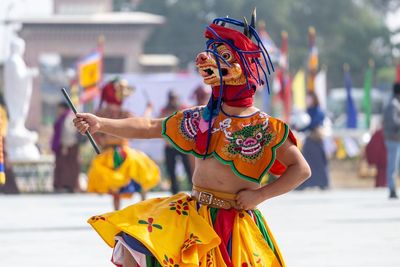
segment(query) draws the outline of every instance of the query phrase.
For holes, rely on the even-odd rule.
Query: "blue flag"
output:
[[[347,96],[346,101],[347,124],[347,128],[357,128],[357,111],[352,95],[352,83],[350,73],[347,69],[344,73],[344,80],[346,91]]]

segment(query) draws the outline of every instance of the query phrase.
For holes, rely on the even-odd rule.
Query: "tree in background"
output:
[[[186,68],[188,64],[194,60],[194,55],[199,51],[204,50],[204,39],[202,35],[206,24],[214,17],[227,15],[238,18],[251,14],[253,7],[257,6],[258,18],[266,21],[268,30],[273,40],[279,40],[279,35],[282,30],[287,31],[290,37],[290,51],[291,57],[290,72],[293,73],[306,63],[308,53],[307,40],[307,33],[309,26],[314,26],[318,32],[316,43],[319,48],[320,64],[328,66],[328,87],[342,87],[343,76],[342,66],[345,61],[352,66],[354,84],[362,84],[364,71],[368,66],[368,59],[374,59],[377,69],[392,64],[392,46],[390,42],[391,33],[385,24],[383,15],[394,8],[399,7],[399,1],[391,0],[361,0],[357,1],[341,0],[332,1],[328,0],[279,0],[250,0],[246,1],[236,0],[206,0],[202,1],[194,0],[150,0],[142,1],[114,0],[117,5],[126,7],[128,3],[134,3],[131,7],[136,10],[159,14],[165,16],[167,20],[166,25],[154,31],[145,48],[145,53],[172,53],[179,57],[182,68]]]

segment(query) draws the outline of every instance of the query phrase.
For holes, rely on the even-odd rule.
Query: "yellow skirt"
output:
[[[144,153],[133,149],[127,146],[123,146],[123,149],[126,153],[126,157],[123,162],[118,168],[114,168],[114,152],[113,148],[108,148],[94,158],[88,172],[88,186],[87,191],[94,193],[119,193],[121,189],[125,188],[133,182],[138,185],[139,185],[142,190],[147,191],[156,186],[160,180],[160,171],[156,163],[152,160]]]
[[[113,262],[117,265],[122,263],[123,252],[121,244],[130,251],[135,260],[142,267],[158,266],[185,267],[194,266],[208,267],[212,266],[221,267],[226,266],[243,267],[248,266],[281,267],[285,265],[275,241],[264,219],[258,210],[240,211],[233,209],[227,210],[212,208],[200,204],[185,193],[180,193],[171,197],[150,199],[128,207],[122,210],[92,217],[88,221],[110,247],[114,247]]]

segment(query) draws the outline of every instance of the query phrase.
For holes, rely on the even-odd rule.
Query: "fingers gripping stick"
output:
[[[66,99],[69,106],[76,115],[77,113],[77,111],[70,98],[65,88],[62,88],[61,90],[65,98]],[[100,150],[92,136],[89,131],[85,131],[87,132],[85,133],[93,147],[97,154],[100,154]]]

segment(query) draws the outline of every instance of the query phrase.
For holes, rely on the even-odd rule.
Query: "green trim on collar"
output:
[[[285,133],[282,139],[276,145],[272,147],[272,158],[269,164],[261,174],[258,178],[255,178],[244,175],[239,172],[234,165],[233,160],[225,160],[214,151],[211,153],[206,155],[206,158],[213,156],[220,162],[225,165],[229,165],[234,173],[241,178],[252,182],[261,183],[263,176],[269,171],[273,164],[276,159],[276,151],[286,140],[289,134],[289,128],[287,124],[284,124],[285,128]],[[165,119],[162,124],[162,136],[166,137],[166,138],[174,147],[176,149],[182,153],[190,154],[198,158],[203,158],[204,156],[194,151],[193,149],[189,150],[185,150],[178,146],[166,133],[166,127],[167,121],[177,113],[176,111],[175,113]]]

